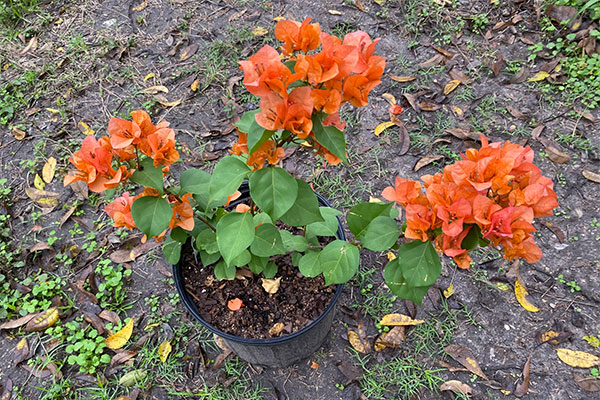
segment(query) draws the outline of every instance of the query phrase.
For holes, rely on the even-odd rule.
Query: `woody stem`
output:
[[[214,232],[216,232],[216,230],[214,226],[203,217],[199,215],[196,215],[197,218],[205,224]]]

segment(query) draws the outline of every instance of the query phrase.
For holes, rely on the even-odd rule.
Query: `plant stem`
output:
[[[216,228],[207,220],[203,217],[199,215],[196,215],[197,218],[204,223],[214,232],[216,232]]]

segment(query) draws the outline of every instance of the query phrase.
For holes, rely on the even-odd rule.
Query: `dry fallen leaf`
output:
[[[577,374],[573,374],[573,378],[575,382],[579,387],[585,391],[590,392],[596,392],[600,391],[600,381],[597,377],[589,376],[584,376]]]
[[[548,154],[548,158],[552,161],[556,163],[562,164],[566,163],[570,161],[570,155],[560,150],[556,147],[551,144],[547,144],[545,147],[546,153]]]
[[[540,71],[537,73],[532,77],[527,80],[530,82],[536,82],[545,80],[546,78],[550,76],[551,75],[547,72],[544,71]]]
[[[56,323],[59,319],[59,315],[57,307],[52,307],[47,310],[39,313],[34,316],[27,324],[24,330],[30,332],[37,331],[41,331],[46,329],[50,327]]]
[[[267,293],[272,294],[276,294],[279,289],[281,281],[281,277],[279,277],[275,279],[271,279],[261,278],[263,290],[264,289]]]
[[[550,330],[546,331],[541,331],[536,334],[536,342],[540,344],[543,343],[548,342],[553,345],[557,345],[571,338],[572,334],[571,332],[558,332],[554,330]]]
[[[160,344],[157,351],[159,356],[162,363],[166,363],[166,361],[170,353],[171,353],[172,347],[169,340],[166,340]]]
[[[83,135],[94,135],[95,131],[90,128],[85,122],[81,121],[78,124],[78,128],[79,128]]]
[[[146,94],[156,94],[160,92],[166,93],[170,93],[169,92],[168,88],[162,85],[155,85],[157,86],[153,86],[143,89],[142,92]]]
[[[523,283],[518,278],[515,282],[515,290],[514,288],[515,295],[518,301],[525,310],[532,312],[537,312],[541,310],[529,299],[529,295],[527,290]]]
[[[416,79],[416,77],[412,76],[403,76],[389,75],[390,79],[391,79],[397,82],[403,83],[412,81]]]
[[[522,376],[523,380],[517,386],[513,394],[518,397],[524,396],[528,393],[530,382],[530,370],[532,355],[534,354],[530,354],[523,368],[522,372]]]
[[[377,136],[381,136],[379,135],[388,128],[394,125],[394,122],[390,121],[386,121],[386,122],[381,123],[375,128],[374,133]]]
[[[40,178],[39,174],[36,174],[34,178],[34,182],[33,183],[35,188],[41,191],[43,191],[45,188],[45,184],[41,177]]]
[[[353,329],[348,329],[347,332],[348,339],[353,348],[359,352],[365,354],[369,352],[369,348],[370,346],[362,340],[361,339],[358,333]]]
[[[247,8],[245,8],[232,14],[228,19],[229,22],[231,22],[239,18],[247,12]]]
[[[13,135],[15,139],[20,141],[23,140],[26,136],[26,132],[22,130],[15,127],[13,127],[12,130]]]
[[[537,140],[540,136],[545,127],[545,125],[538,125],[533,129],[531,134],[533,139]]]
[[[38,314],[36,313],[32,313],[15,320],[7,321],[0,325],[0,330],[7,329],[14,329],[22,326],[26,324]]]
[[[134,370],[129,372],[122,376],[119,380],[119,384],[126,387],[132,386],[138,382],[142,381],[146,376],[147,375],[147,371],[140,369],[136,370]]]
[[[51,183],[54,177],[55,171],[57,165],[57,161],[54,157],[50,157],[44,165],[42,171],[42,176],[45,182],[47,183]]]
[[[13,367],[15,367],[26,359],[28,358],[30,349],[28,342],[26,338],[22,338],[15,347],[13,351]]]
[[[457,88],[461,83],[461,81],[459,80],[454,80],[455,79],[452,80],[446,84],[443,91],[444,95],[448,95],[449,94]]]
[[[600,183],[600,174],[587,170],[584,169],[582,172],[582,175],[587,179],[591,181],[596,183]]]
[[[396,326],[388,332],[384,332],[374,341],[373,347],[375,351],[381,351],[387,347],[394,348],[400,347],[405,340],[406,336],[405,332],[406,328],[403,326]]]
[[[453,344],[446,347],[445,350],[449,355],[466,368],[471,372],[484,379],[488,380],[487,376],[483,372],[480,367],[478,363],[473,356],[471,351],[465,347],[457,344]]]
[[[327,11],[329,12],[328,13],[332,15],[342,15],[342,13],[340,11],[331,9]]]
[[[380,322],[380,325],[395,326],[403,326],[416,325],[421,324],[425,322],[424,320],[415,320],[410,317],[409,316],[397,313],[391,313],[393,314],[388,314],[383,317]]]
[[[37,36],[36,38],[35,36],[31,38],[27,45],[20,53],[20,55],[24,55],[26,53],[31,50],[35,50],[37,47],[37,42],[38,44]]]
[[[181,53],[180,54],[180,61],[184,61],[188,59],[196,53],[199,47],[200,46],[196,43],[189,45],[182,49]]]
[[[175,106],[179,105],[182,101],[182,99],[180,99],[173,101],[166,101],[166,99],[164,100],[160,99],[158,100],[159,104],[160,104],[166,108],[174,107]]]
[[[467,85],[471,84],[474,80],[472,79],[462,72],[456,69],[456,67],[453,67],[449,72],[450,77],[454,80],[459,80],[462,84]]]
[[[393,95],[389,93],[385,93],[381,95],[390,105],[396,105],[396,103],[397,103],[395,98],[394,95]]]
[[[144,10],[147,6],[148,5],[147,0],[143,0],[142,3],[137,6],[132,8],[132,11],[140,12],[140,11]]]
[[[438,388],[442,391],[451,391],[462,394],[466,396],[472,394],[472,388],[468,385],[457,380],[450,380],[441,384]]]
[[[285,324],[281,322],[278,322],[274,324],[268,331],[270,336],[273,337],[279,336],[285,326]]]
[[[422,168],[436,161],[444,158],[444,155],[432,155],[430,156],[425,156],[418,160],[413,169],[416,172]]]
[[[144,77],[144,81],[146,81],[156,76],[155,75],[154,73],[149,73]]]
[[[243,308],[243,303],[241,299],[237,298],[235,298],[228,301],[228,308],[232,311],[238,311],[242,306]]]
[[[269,31],[265,28],[258,26],[252,30],[252,34],[256,37],[258,37],[266,35],[268,32]]]
[[[193,81],[190,87],[191,90],[195,92],[198,90],[200,84],[200,80],[198,79],[197,79]]]
[[[555,349],[560,360],[566,364],[573,367],[580,368],[590,368],[596,366],[600,364],[600,359],[596,356],[587,352],[570,350],[571,349],[560,348]]]
[[[108,348],[113,349],[118,349],[124,346],[130,338],[132,334],[133,330],[133,318],[130,318],[130,320],[121,330],[110,336],[105,339],[105,343]]]
[[[428,101],[423,101],[419,103],[419,105],[420,109],[424,111],[435,111],[441,108],[442,107],[438,104]]]
[[[454,291],[453,284],[450,284],[448,288],[444,290],[443,291],[443,295],[446,299],[450,297],[454,294]]]

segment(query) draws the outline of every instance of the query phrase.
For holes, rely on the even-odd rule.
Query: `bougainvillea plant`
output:
[[[124,193],[105,208],[117,227],[138,228],[148,237],[164,240],[163,253],[169,262],[178,263],[183,244],[191,237],[204,267],[213,265],[216,279],[234,279],[238,267],[248,266],[253,273],[272,278],[277,272],[276,258],[287,253],[303,275],[311,277],[323,274],[326,284],[346,282],[357,272],[359,262],[358,247],[345,241],[334,239],[324,246],[318,237],[335,236],[338,228],[337,210],[319,206],[318,199],[308,184],[276,166],[284,156],[286,147],[302,144],[333,165],[347,159],[343,125],[339,115],[339,108],[347,102],[357,107],[366,106],[369,92],[379,83],[385,66],[384,58],[373,55],[377,41],[360,31],[348,34],[343,39],[321,32],[318,24],[310,24],[308,19],[303,22],[281,21],[276,24],[275,35],[283,44],[280,51],[266,45],[247,60],[239,62],[244,74],[244,84],[251,93],[260,97],[260,108],[245,113],[236,125],[240,137],[228,156],[222,158],[210,173],[197,169],[188,169],[181,173],[178,185],[170,185],[165,177],[171,164],[178,160],[174,132],[165,121],[155,126],[144,111],[133,111],[131,121],[112,117],[108,126],[109,135],[98,140],[90,136],[85,138],[81,149],[69,159],[78,169],[65,177],[65,185],[80,180],[86,182],[92,191],[99,192],[118,187],[121,182],[130,181],[144,187],[138,194]],[[250,199],[240,204],[238,190],[244,179],[248,181]]]
[[[552,180],[542,175],[540,169],[533,164],[534,153],[531,148],[511,143],[490,143],[482,136],[480,150],[469,149],[462,155],[462,159],[444,168],[443,173],[421,176],[422,183],[397,177],[394,186],[386,187],[381,196],[393,203],[362,203],[349,210],[348,226],[365,247],[378,252],[398,247],[397,242],[402,230],[407,241],[398,248],[397,256],[385,266],[384,277],[387,285],[398,296],[420,303],[429,288],[441,274],[441,261],[436,251],[452,258],[460,268],[469,268],[471,261],[469,252],[479,246],[502,246],[506,260],[521,258],[531,263],[538,261],[542,256],[541,250],[535,243],[532,233],[537,230],[532,225],[534,218],[552,216],[552,210],[558,206]],[[402,229],[386,214],[395,202],[405,210],[405,222]]]

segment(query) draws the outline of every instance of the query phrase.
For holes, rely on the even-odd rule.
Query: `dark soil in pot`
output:
[[[182,255],[182,266],[186,290],[194,299],[201,317],[216,328],[239,337],[261,339],[273,337],[269,332],[276,324],[283,323],[283,330],[274,336],[286,335],[298,331],[308,325],[321,315],[334,297],[336,286],[332,285],[325,287],[323,277],[309,278],[304,277],[299,273],[298,268],[292,265],[290,256],[282,257],[278,262],[278,271],[276,278],[281,277],[279,290],[274,294],[267,293],[262,286],[262,275],[227,281],[217,281],[214,277],[213,266],[203,267],[195,258],[190,247]],[[241,299],[244,305],[240,310],[232,311],[227,307],[228,301],[235,298]]]

